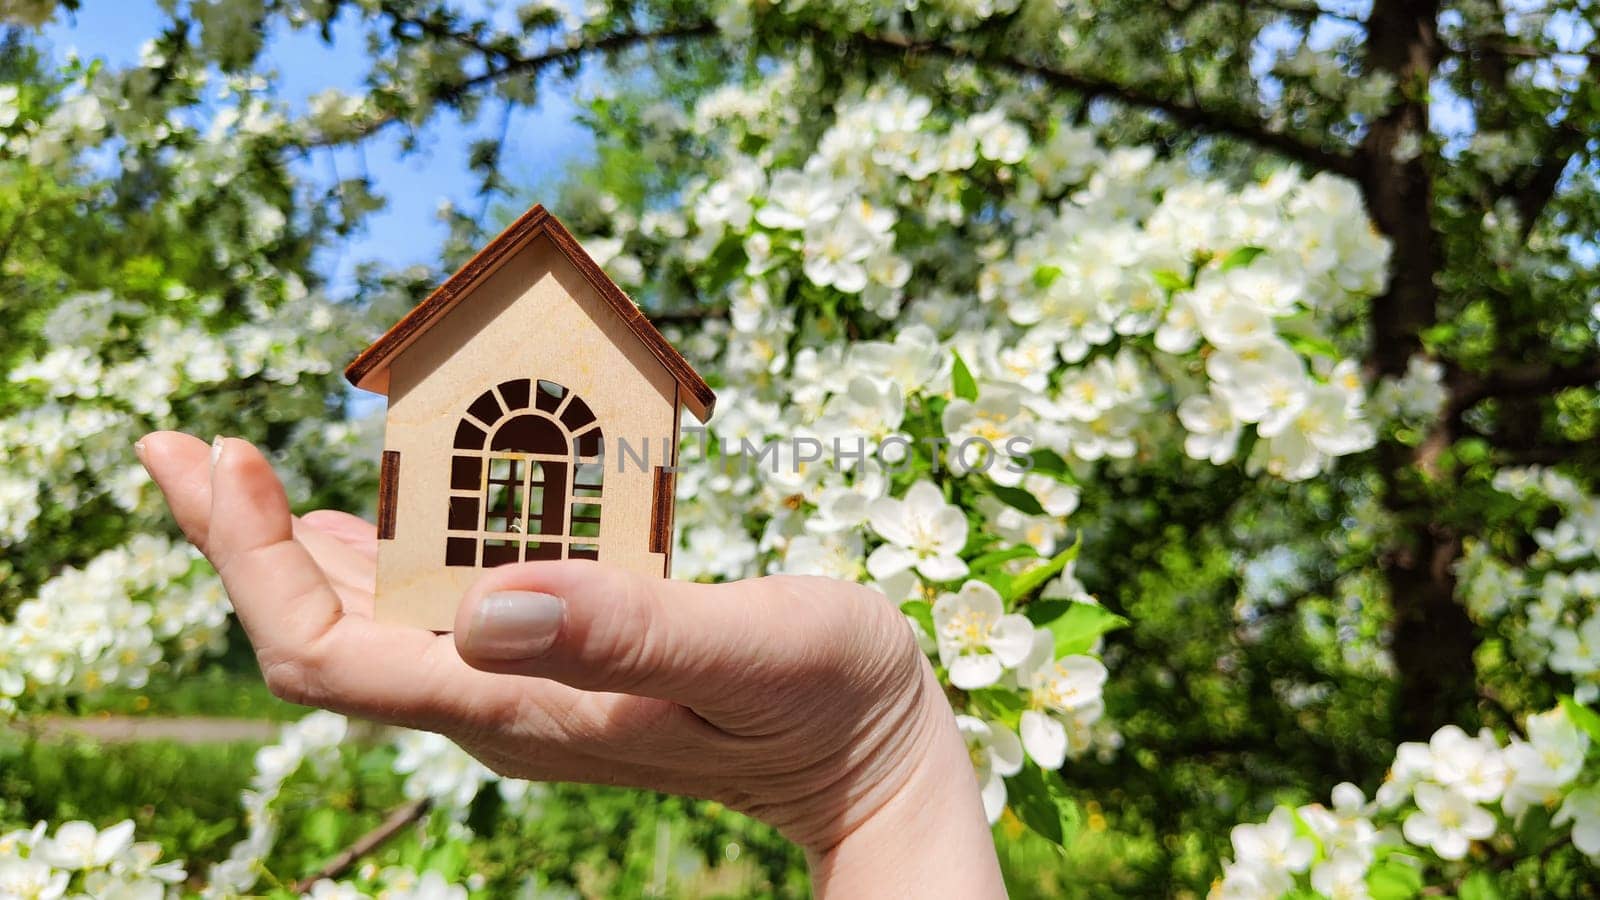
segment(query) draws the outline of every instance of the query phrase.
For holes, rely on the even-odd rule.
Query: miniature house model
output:
[[[593,559],[641,573],[667,575],[672,544],[673,468],[676,464],[680,407],[706,421],[716,400],[713,391],[552,215],[535,205],[352,362],[345,372],[352,384],[389,398],[379,494],[377,616],[386,621],[440,630],[451,630],[458,601],[484,568],[526,560]]]

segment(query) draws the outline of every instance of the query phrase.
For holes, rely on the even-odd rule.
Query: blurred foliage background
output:
[[[343,363],[535,198],[556,210],[744,411],[799,396],[802,349],[883,339],[926,318],[992,382],[982,332],[1019,336],[981,293],[987,272],[1060,223],[1055,208],[1100,203],[1077,227],[1146,226],[1151,208],[1193,186],[1220,209],[1288,172],[1347,183],[1367,243],[1328,250],[1321,236],[1258,235],[1270,259],[1335,252],[1345,295],[1284,329],[1319,384],[1344,360],[1361,384],[1372,439],[1301,478],[1275,477],[1273,438],[1248,428],[1220,465],[1188,452],[1172,411],[1204,376],[1209,347],[1141,370],[1164,392],[1127,458],[1069,459],[1078,513],[1026,512],[1059,545],[1082,539],[1068,579],[1132,625],[1104,637],[1106,723],[1059,775],[1066,846],[1052,845],[1009,810],[994,826],[1012,896],[1200,896],[1217,887],[1234,825],[1325,798],[1342,781],[1372,792],[1390,774],[1398,747],[1454,723],[1508,740],[1565,694],[1592,703],[1600,681],[1600,646],[1580,642],[1572,664],[1551,662],[1596,614],[1593,480],[1600,469],[1596,153],[1595,6],[1586,2],[1156,3],[614,3],[582,11],[533,3],[485,7],[418,0],[169,2],[151,33],[128,34],[130,66],[68,56],[33,28],[103,15],[107,3],[0,0],[0,489],[0,716],[0,831],[79,819],[103,828],[123,819],[188,868],[187,890],[257,834],[240,802],[283,724],[306,713],[269,696],[213,578],[178,541],[128,447],[154,426],[247,437],[274,453],[297,508],[370,509],[380,421],[337,375]],[[769,829],[708,803],[607,788],[551,785],[509,797],[453,756],[416,768],[392,735],[357,730],[326,763],[288,773],[254,891],[283,894],[408,803],[466,790],[448,814],[418,815],[344,874],[372,883],[386,865],[440,873],[483,897],[805,896],[804,856]],[[928,97],[944,125],[1002,108],[1032,143],[1027,176],[984,161],[903,187],[861,180],[906,209],[895,236],[913,273],[897,316],[795,278],[774,283],[755,328],[739,327],[761,251],[733,228],[713,230],[698,205],[750,172],[797,168],[852,107],[892,90]],[[1593,862],[1567,840],[1533,836],[1511,815],[1464,860],[1418,861],[1434,895],[1596,896]],[[404,264],[348,258],[393,194],[428,194],[427,185],[374,178],[359,149],[379,140],[422,154],[452,128],[461,155],[431,161],[470,185],[471,203],[443,204]],[[684,513],[686,576],[713,578],[786,567],[780,495],[706,486],[722,509]],[[363,61],[360,84],[288,103],[268,49],[293,33]],[[540,153],[538,127],[512,114],[559,94],[593,149],[535,176],[518,156]],[[1094,162],[1050,185],[1042,157],[1078,133]],[[108,739],[127,719],[192,722],[181,741]],[[1164,305],[1224,263],[1207,252],[1158,290]],[[213,740],[208,718],[263,722],[246,740]],[[1560,488],[1517,488],[1501,472],[1558,471]],[[1052,351],[1051,391],[1079,371]],[[1100,359],[1149,339],[1133,333],[1110,338]],[[973,528],[1008,528],[973,500]],[[1018,276],[1045,291],[1047,260]]]

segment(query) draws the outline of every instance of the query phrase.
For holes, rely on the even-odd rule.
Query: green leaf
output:
[[[1062,273],[1062,269],[1054,265],[1043,265],[1036,268],[1033,278],[1034,285],[1041,289],[1048,288]]]
[[[1060,657],[1088,652],[1098,638],[1105,633],[1127,626],[1129,620],[1100,606],[1068,600],[1050,600],[1029,604],[1024,613],[1037,626],[1049,629],[1055,635],[1055,656]]]
[[[1081,535],[1071,546],[1058,553],[1047,562],[1026,571],[1012,579],[1011,590],[1003,594],[1004,598],[1009,601],[1014,601],[1027,596],[1039,588],[1048,580],[1058,574],[1077,557],[1081,543]]]
[[[979,704],[986,712],[995,711],[1007,711],[1019,714],[1023,708],[1022,698],[1013,690],[990,687],[969,692],[968,696]]]
[[[1030,545],[1024,544],[985,553],[970,561],[969,567],[972,571],[977,572],[997,567],[1012,560],[1027,558],[1037,558],[1040,554]]]
[[[1265,248],[1247,245],[1236,249],[1227,255],[1220,264],[1220,270],[1224,271],[1248,265],[1265,252]]]
[[[1051,599],[1049,600],[1038,600],[1026,605],[1021,611],[1030,622],[1039,627],[1046,627],[1053,621],[1068,612],[1072,606],[1081,605],[1074,601],[1063,599]]]
[[[1418,334],[1426,349],[1433,350],[1449,344],[1457,335],[1459,328],[1455,322],[1443,322],[1424,329]]]
[[[978,395],[978,388],[975,380],[970,370],[958,352],[952,350],[953,360],[952,382],[955,395],[959,398],[971,401],[977,400]]]
[[[1552,824],[1552,810],[1542,805],[1532,805],[1515,822],[1515,835],[1518,848],[1524,853],[1531,856],[1543,851],[1555,840],[1565,840],[1565,830],[1559,832]]]
[[[993,568],[983,571],[972,573],[972,577],[991,586],[1003,599],[1013,596],[1013,577],[1002,569]]]
[[[1423,878],[1419,869],[1406,861],[1409,857],[1397,854],[1376,865],[1369,871],[1367,882],[1368,889],[1373,900],[1407,900],[1418,895],[1423,887]]]
[[[455,880],[462,872],[467,861],[467,846],[465,842],[456,840],[441,841],[439,845],[427,854],[423,868],[439,872],[447,880]]]
[[[422,866],[425,849],[420,841],[402,841],[397,843],[400,852],[397,862],[401,865],[414,870],[419,870]]]
[[[504,802],[502,794],[496,789],[479,790],[470,805],[466,823],[476,834],[489,834],[493,833],[501,818]]]
[[[1042,506],[1036,498],[1029,492],[1020,488],[994,484],[991,488],[992,494],[1003,502],[1029,515],[1041,516],[1046,514]]]
[[[935,637],[936,633],[931,610],[931,603],[925,600],[909,600],[902,603],[900,607],[902,612],[913,619],[926,633],[929,638]]]
[[[188,839],[192,846],[206,846],[220,841],[232,833],[238,824],[234,818],[225,818],[215,822],[198,824]]]
[[[301,826],[301,833],[308,843],[323,852],[328,852],[340,847],[341,820],[340,814],[331,807],[320,807],[309,814]]]
[[[1023,706],[1022,698],[1014,691],[1001,688],[987,688],[968,693],[969,702],[987,718],[997,720],[1014,730],[1018,727]]]
[[[1588,734],[1592,741],[1600,742],[1600,714],[1579,703],[1571,695],[1562,695],[1559,701],[1561,707],[1576,726]]]
[[[1294,350],[1304,356],[1318,356],[1328,358],[1337,358],[1341,355],[1337,346],[1331,341],[1323,338],[1305,334],[1285,333],[1281,336]]]
[[[1032,452],[1029,457],[1032,464],[1032,471],[1047,475],[1068,483],[1076,484],[1077,480],[1071,474],[1068,463],[1056,452],[1046,449],[1042,449]]]
[[[1458,900],[1500,900],[1501,895],[1491,875],[1487,871],[1479,870],[1468,876],[1462,883],[1458,892]]]
[[[1007,780],[1008,804],[1015,814],[1032,830],[1059,846],[1063,846],[1076,833],[1078,825],[1078,806],[1066,795],[1064,786],[1056,773],[1044,771],[1028,760],[1019,774]]]
[[[1453,448],[1455,457],[1463,464],[1472,465],[1489,461],[1491,454],[1491,448],[1487,441],[1480,438],[1468,438],[1456,442]]]
[[[1189,280],[1170,270],[1158,270],[1152,273],[1153,277],[1158,284],[1169,292],[1173,292],[1190,288]]]

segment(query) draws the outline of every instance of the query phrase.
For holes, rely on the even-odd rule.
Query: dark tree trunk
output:
[[[1364,145],[1363,188],[1373,219],[1394,245],[1388,293],[1372,304],[1371,364],[1378,375],[1402,375],[1411,356],[1421,348],[1420,333],[1436,322],[1439,295],[1434,279],[1441,266],[1441,250],[1432,222],[1433,190],[1426,155],[1418,143],[1428,137],[1427,88],[1438,59],[1437,0],[1378,0],[1368,21],[1368,71],[1389,73],[1397,83],[1398,103],[1371,127]],[[1390,443],[1380,448],[1388,508],[1395,518],[1400,545],[1383,562],[1396,620],[1392,648],[1399,678],[1392,717],[1397,740],[1425,739],[1439,726],[1471,715],[1476,695],[1473,626],[1454,596],[1453,564],[1460,554],[1460,538],[1444,523],[1435,520],[1433,505],[1417,473],[1432,472],[1438,456],[1454,439],[1452,423],[1447,415],[1417,448]]]

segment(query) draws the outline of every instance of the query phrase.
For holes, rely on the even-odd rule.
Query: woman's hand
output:
[[[772,824],[807,850],[818,895],[979,897],[1004,895],[967,750],[935,677],[899,612],[878,593],[857,585],[819,578],[770,577],[719,586],[643,578],[585,561],[533,562],[488,569],[461,603],[453,636],[380,623],[373,620],[377,543],[373,527],[354,516],[326,511],[292,518],[282,487],[264,457],[245,440],[220,440],[211,447],[187,435],[165,432],[146,436],[138,450],[186,535],[217,568],[272,691],[287,700],[446,734],[497,772],[517,778],[620,784],[711,798]]]

